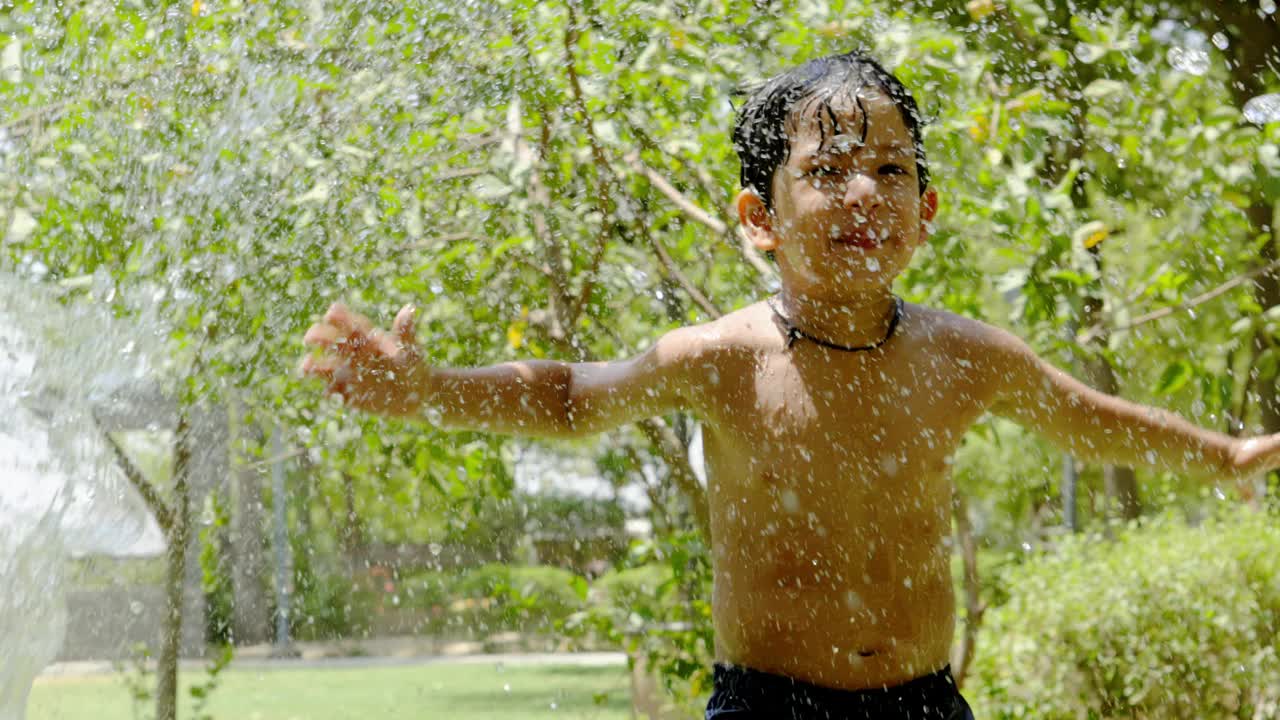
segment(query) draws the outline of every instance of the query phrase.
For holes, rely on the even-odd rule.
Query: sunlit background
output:
[[[774,265],[745,243],[728,211],[739,168],[728,139],[739,89],[810,58],[859,47],[874,53],[911,88],[929,122],[924,136],[941,205],[933,237],[895,287],[903,297],[1011,329],[1051,362],[1108,393],[1174,410],[1202,426],[1239,436],[1280,431],[1280,266],[1274,218],[1280,191],[1280,34],[1273,0],[1238,2],[527,0],[375,2],[10,0],[0,4],[0,655],[0,718],[347,718],[352,717],[697,718],[711,686],[710,565],[698,508],[706,502],[698,417],[674,414],[578,442],[542,442],[438,429],[349,412],[297,376],[304,330],[339,299],[384,325],[408,301],[420,307],[419,338],[431,363],[466,367],[526,357],[605,361],[635,355],[667,329],[710,320],[778,290]],[[1280,712],[1280,547],[1274,478],[1212,488],[1172,474],[1082,465],[1009,422],[984,417],[955,455],[954,568],[959,619],[952,666],[978,717],[1276,717]]]

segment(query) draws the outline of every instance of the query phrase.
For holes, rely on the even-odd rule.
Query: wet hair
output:
[[[747,98],[736,119],[732,136],[733,146],[741,161],[741,185],[758,193],[767,207],[772,208],[772,182],[776,169],[788,159],[791,143],[786,129],[799,112],[817,102],[820,128],[825,140],[826,125],[823,116],[829,119],[833,128],[838,126],[833,103],[842,98],[857,104],[862,112],[861,141],[865,142],[868,130],[866,109],[857,94],[862,88],[877,87],[884,91],[899,109],[913,140],[920,192],[922,196],[929,185],[929,172],[922,138],[923,118],[913,97],[901,81],[870,56],[860,51],[854,51],[815,59],[743,91]]]

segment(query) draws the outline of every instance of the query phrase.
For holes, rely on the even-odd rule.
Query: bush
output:
[[[675,576],[669,566],[651,564],[627,569],[610,571],[597,579],[592,586],[593,600],[625,610],[632,608],[643,598],[656,598],[660,589]]]
[[[339,573],[317,575],[308,572],[298,575],[293,598],[291,629],[298,640],[329,640],[348,637],[366,632],[376,599],[370,591],[355,586],[350,579]]]
[[[1275,717],[1280,709],[1280,528],[1264,514],[1241,512],[1193,528],[1180,521],[1161,519],[1123,529],[1113,542],[1094,537],[1068,538],[1054,551],[1007,570],[1008,601],[987,613],[966,693],[980,718],[1226,717],[1247,718]]]
[[[455,599],[452,605],[455,611],[460,609],[466,615],[468,626],[481,634],[512,630],[532,633],[553,631],[559,623],[582,608],[586,593],[585,580],[571,572],[560,568],[541,566],[526,567],[490,564],[466,572],[453,587]]]
[[[399,584],[404,593],[403,607],[427,610],[446,609],[455,598],[455,589],[459,576],[455,574],[441,571],[425,570],[401,576]]]

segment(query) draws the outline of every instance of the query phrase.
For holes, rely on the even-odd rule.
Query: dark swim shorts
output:
[[[816,686],[787,677],[742,667],[716,664],[714,674],[714,689],[704,716],[709,720],[974,720],[970,708],[957,689],[949,667],[894,687],[859,690],[845,690]]]

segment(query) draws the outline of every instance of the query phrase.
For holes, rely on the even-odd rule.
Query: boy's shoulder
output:
[[[763,351],[775,349],[781,346],[782,335],[778,332],[772,311],[767,302],[762,300],[703,323],[681,327],[667,333],[660,342],[683,354],[704,357],[741,351]]]
[[[1017,359],[1024,358],[1031,352],[1025,342],[1011,332],[986,322],[946,310],[919,305],[912,305],[908,317],[914,317],[915,322],[911,323],[914,336],[924,338],[925,346],[929,352],[945,355],[952,359],[970,361],[964,364],[969,367],[988,368],[999,372]]]
[[[775,352],[785,348],[786,333],[768,302],[761,300],[707,322],[678,328],[669,332],[658,341],[668,356],[692,360]],[[914,347],[923,352],[940,352],[981,362],[1006,353],[1018,351],[1022,343],[1016,336],[991,324],[946,310],[912,303],[904,303],[903,318],[898,332],[912,338]]]

